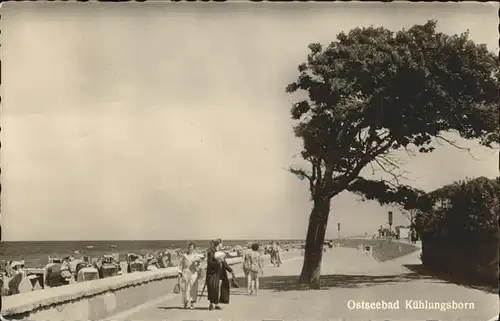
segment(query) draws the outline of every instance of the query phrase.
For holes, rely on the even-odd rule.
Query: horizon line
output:
[[[1,240],[0,243],[5,242],[108,242],[131,241],[139,241],[143,242],[152,241],[163,241],[161,242],[170,241],[192,241],[194,240],[199,241],[211,241],[214,239],[101,239],[93,240],[77,239],[70,240],[72,239],[49,240],[47,239],[43,240]],[[229,238],[226,239],[222,238],[223,241],[238,241],[261,240],[305,240],[305,238],[237,238],[233,239]],[[347,236],[342,236],[339,238],[365,237],[363,235],[349,235]],[[324,239],[338,239],[338,235],[334,237],[327,237]]]

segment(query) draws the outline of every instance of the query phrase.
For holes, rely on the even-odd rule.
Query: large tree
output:
[[[393,153],[398,150],[430,154],[441,141],[457,146],[445,133],[455,133],[466,139],[478,140],[482,144],[490,147],[498,142],[498,105],[499,61],[496,55],[488,51],[486,45],[479,45],[470,40],[467,33],[450,36],[436,31],[437,22],[431,21],[396,33],[384,28],[355,28],[347,33],[340,33],[334,41],[324,49],[318,42],[309,45],[310,52],[305,63],[299,65],[298,70],[300,74],[295,82],[287,86],[287,93],[302,92],[308,95],[292,105],[291,116],[296,122],[293,132],[303,141],[302,158],[310,164],[310,168],[289,168],[292,173],[308,180],[313,205],[306,237],[305,258],[300,280],[314,288],[319,288],[322,251],[330,209],[331,199],[345,190],[384,203],[401,203],[412,209],[419,193],[398,181],[399,170]],[[375,180],[359,175],[366,166],[377,166],[391,175],[389,180]]]

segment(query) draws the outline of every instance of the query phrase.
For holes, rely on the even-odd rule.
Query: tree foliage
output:
[[[385,203],[402,203],[405,208],[414,208],[422,192],[400,184],[397,163],[390,156],[393,151],[403,149],[426,153],[432,152],[440,140],[455,145],[442,135],[451,131],[467,139],[475,139],[485,146],[492,146],[498,143],[498,110],[499,64],[498,57],[487,50],[486,46],[476,44],[465,34],[450,36],[436,31],[437,22],[430,21],[423,25],[418,25],[395,33],[384,28],[356,28],[346,33],[340,33],[336,40],[326,47],[316,43],[309,45],[310,52],[305,63],[298,66],[299,78],[286,88],[289,93],[306,92],[308,97],[293,104],[291,115],[296,122],[294,129],[295,135],[303,140],[302,157],[311,164],[311,169],[291,168],[290,172],[308,178],[312,199],[331,198],[345,190]],[[373,164],[391,175],[391,180],[375,181],[360,176],[361,169]]]
[[[490,179],[484,177],[480,177],[475,179],[456,182],[452,184],[444,186],[430,193],[425,196],[433,206],[431,210],[421,211],[417,217],[417,226],[423,235],[428,234],[440,233],[443,231],[455,234],[462,239],[465,234],[476,233],[483,233],[487,232],[496,233],[498,230],[498,212],[500,204],[500,178]]]

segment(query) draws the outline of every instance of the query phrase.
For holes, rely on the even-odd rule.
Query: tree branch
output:
[[[396,173],[396,171],[400,170],[400,166],[394,161],[388,158],[388,155],[379,155],[374,158],[374,162],[386,173],[390,175],[396,183],[396,184],[400,184],[399,178],[400,179],[402,179],[411,180],[403,175],[407,172],[403,171],[402,173]],[[393,168],[388,168],[385,166],[390,166]]]
[[[441,135],[436,135],[435,137],[437,140],[439,144],[441,140],[452,146],[460,150],[466,151],[469,155],[471,157],[475,160],[479,160],[473,155],[472,154],[470,148],[463,147],[458,145],[455,141],[450,140],[446,138]]]
[[[312,170],[311,174],[307,173],[304,169],[290,167],[289,170],[292,174],[297,175],[303,176],[309,180],[309,187],[312,197],[317,192],[323,179],[321,168],[321,160],[315,157],[305,157],[305,160],[311,163]]]
[[[386,168],[376,157],[374,160],[381,169],[386,173],[392,176],[396,184],[400,184],[399,180],[399,176],[394,173]]]
[[[309,181],[310,189],[311,193],[313,193],[314,187],[313,188],[314,181],[313,176],[309,175],[302,169],[300,169],[291,167],[287,170],[289,170],[289,172],[295,175],[299,175],[304,177],[308,179]],[[314,176],[314,173],[313,174]]]
[[[382,154],[390,149],[395,140],[394,138],[389,138],[391,135],[387,135],[381,142],[364,154],[354,167],[349,172],[339,176],[335,179],[330,182],[331,183],[324,187],[328,189],[327,195],[331,198],[338,194],[343,190],[347,188],[350,183],[359,176],[359,174],[363,168],[374,160],[377,156]]]
[[[405,185],[395,185],[384,180],[374,181],[376,180],[369,180],[362,177],[357,177],[347,188],[348,191],[356,194],[362,197],[366,200],[376,200],[382,205],[396,204],[401,206],[407,210],[417,208],[418,199],[425,194],[424,192]]]

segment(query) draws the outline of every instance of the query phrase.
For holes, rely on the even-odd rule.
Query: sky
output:
[[[300,150],[301,141],[293,136],[289,110],[295,98],[285,93],[285,87],[298,77],[297,66],[305,60],[310,42],[330,43],[338,33],[359,26],[382,26],[395,31],[434,19],[438,20],[439,31],[452,34],[468,31],[476,43],[486,43],[491,51],[498,52],[498,5],[474,3],[341,3],[319,4],[228,3],[222,4],[181,3],[103,4],[22,2],[2,4],[2,73],[1,156],[2,176],[1,213],[3,240],[212,239],[304,238],[311,208],[307,184],[285,171],[288,166],[301,163],[295,156]],[[474,158],[465,152],[444,145],[431,155],[417,156],[400,155],[412,185],[429,191],[454,181],[470,177],[498,175],[498,152],[479,147],[476,142],[457,141],[463,146],[470,147]],[[337,223],[341,223],[341,236],[373,233],[387,221],[387,210],[394,210],[394,225],[409,223],[397,210],[371,202],[360,202],[358,197],[345,193],[332,200],[327,237],[337,237]]]

